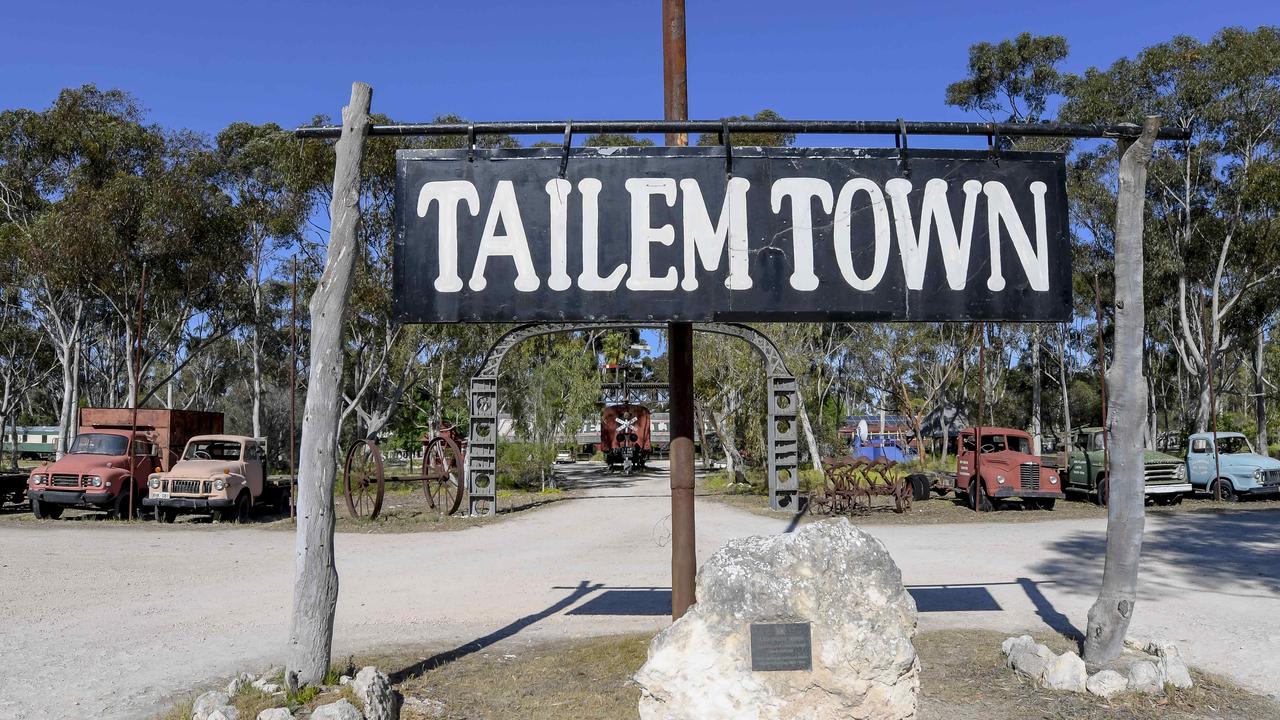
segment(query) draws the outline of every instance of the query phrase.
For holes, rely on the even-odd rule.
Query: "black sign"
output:
[[[566,158],[562,149],[466,150],[402,150],[398,154],[393,290],[396,316],[406,322],[844,320],[972,320],[1065,321],[1071,316],[1071,272],[1064,157],[1060,154],[914,150],[904,158],[895,150],[784,148],[734,148],[731,160],[720,147],[686,148],[574,148]]]
[[[806,622],[799,623],[757,624],[753,623],[750,627],[751,662],[753,671],[787,671],[812,670],[811,625]]]

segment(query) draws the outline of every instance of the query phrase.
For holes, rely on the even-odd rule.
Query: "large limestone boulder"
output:
[[[1088,677],[1085,662],[1073,652],[1067,652],[1055,657],[1045,670],[1043,677],[1043,682],[1046,688],[1082,693],[1086,691],[1086,685]]]
[[[343,699],[336,702],[317,707],[311,714],[311,720],[363,720],[361,712],[347,700]]]
[[[919,664],[912,641],[917,623],[916,605],[902,584],[900,571],[880,542],[842,518],[811,524],[794,533],[730,541],[703,566],[697,575],[697,605],[652,641],[647,661],[635,677],[642,691],[639,710],[642,720],[704,720],[843,719],[908,720],[916,716]],[[811,622],[812,670],[752,671],[750,631],[751,623],[791,623]]]

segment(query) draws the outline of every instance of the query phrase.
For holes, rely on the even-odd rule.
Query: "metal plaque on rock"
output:
[[[812,669],[812,656],[811,625],[807,622],[801,623],[789,623],[751,624],[750,631],[751,662],[753,671],[807,671]]]

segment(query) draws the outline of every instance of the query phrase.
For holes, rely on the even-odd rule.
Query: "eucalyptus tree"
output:
[[[1271,26],[1254,29],[1224,28],[1207,43],[1184,35],[1140,51],[1134,58],[1122,58],[1105,69],[1093,68],[1065,82],[1066,101],[1060,113],[1063,120],[1085,122],[1115,121],[1154,114],[1191,133],[1189,142],[1159,144],[1151,164],[1148,202],[1147,287],[1170,299],[1159,321],[1194,388],[1196,410],[1191,420],[1196,431],[1207,427],[1211,410],[1209,381],[1227,354],[1252,341],[1254,333],[1232,330],[1250,325],[1233,321],[1247,311],[1253,294],[1274,298],[1280,263],[1274,244],[1257,242],[1260,199],[1274,209],[1275,198],[1259,198],[1259,186],[1277,157],[1277,120],[1280,116],[1280,30]]]

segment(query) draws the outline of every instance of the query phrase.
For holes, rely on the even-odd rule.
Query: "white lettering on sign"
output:
[[[882,186],[867,178],[848,179],[836,194],[830,182],[818,178],[791,177],[775,179],[767,190],[773,214],[790,213],[791,289],[808,293],[820,288],[814,264],[831,259],[815,240],[815,228],[831,229],[830,251],[843,281],[857,291],[872,291],[884,280],[895,245],[908,290],[923,290],[932,241],[935,236],[949,289],[966,289],[979,199],[985,199],[990,257],[989,291],[1002,291],[1006,286],[1001,246],[1007,237],[1033,291],[1049,290],[1049,243],[1045,182],[1033,181],[1025,187],[1032,200],[1031,233],[1016,207],[1012,191],[1003,182],[967,180],[957,189],[939,177],[926,181],[917,218],[911,208],[912,181],[893,177]],[[630,197],[629,263],[620,263],[601,276],[599,198],[604,186],[598,178],[581,178],[576,189],[581,206],[580,245],[581,271],[575,278],[569,274],[570,210],[575,188],[568,179],[551,179],[544,186],[549,214],[547,287],[556,292],[577,288],[593,292],[614,292],[624,283],[632,291],[698,290],[700,270],[715,274],[727,255],[725,285],[728,290],[751,290],[748,212],[749,179],[730,177],[714,221],[697,179],[627,178],[623,188]],[[513,181],[499,180],[489,201],[467,287],[479,293],[489,285],[485,274],[491,260],[509,258],[516,272],[513,288],[521,292],[535,292],[541,285]],[[466,180],[427,181],[418,192],[416,215],[424,219],[435,206],[438,271],[433,286],[439,293],[458,293],[464,288],[459,261],[459,233],[462,204],[473,219],[480,216],[482,201],[474,184]],[[682,266],[653,269],[653,245],[674,246],[678,230],[671,224],[653,225],[654,199],[673,209],[680,203]],[[854,236],[854,214],[869,211],[870,234]],[[958,189],[964,197],[958,232],[949,195]],[[870,264],[854,265],[870,249]],[[861,192],[866,201],[854,209]]]

